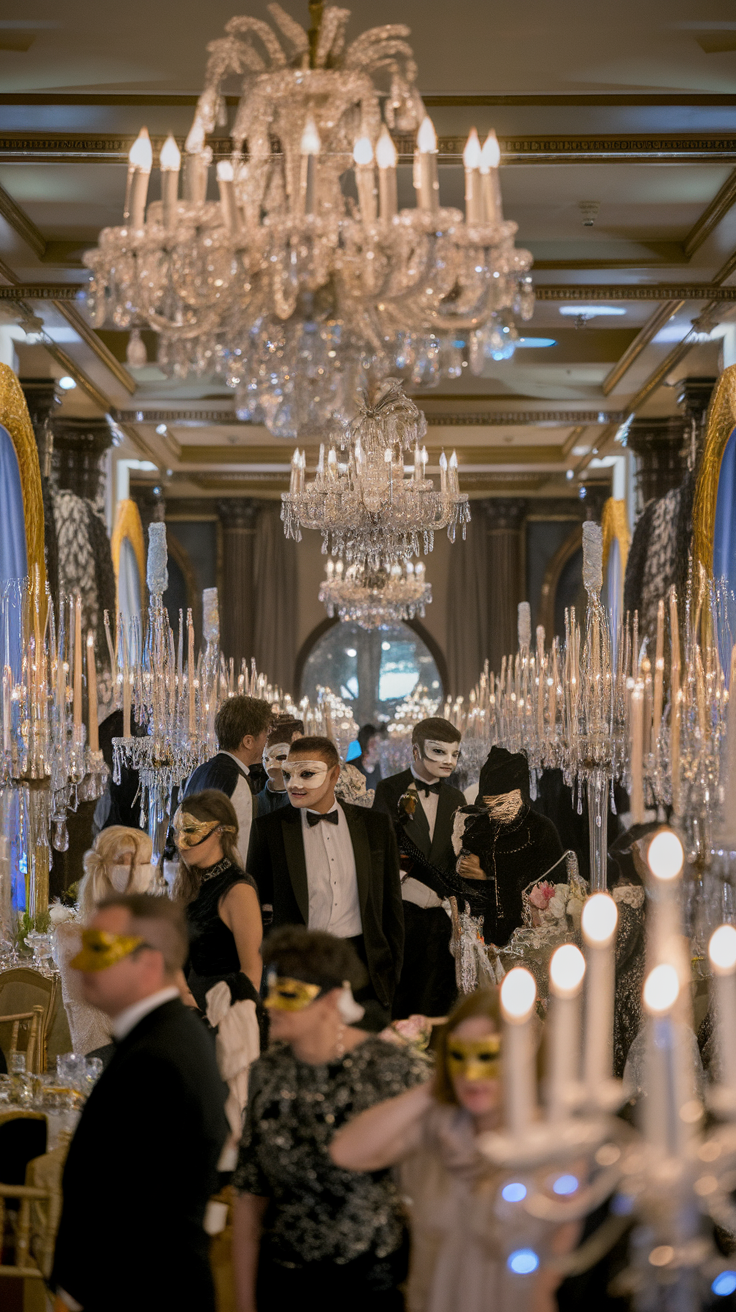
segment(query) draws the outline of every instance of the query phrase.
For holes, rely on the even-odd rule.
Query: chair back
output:
[[[26,1061],[26,1071],[35,1071],[38,1067],[34,1064],[38,1043],[38,1033],[39,1023],[43,1017],[43,1008],[42,1004],[37,1004],[31,1011],[18,1013],[11,1015],[0,1015],[0,1035],[10,1027],[11,1036],[9,1047],[4,1049],[6,1057],[10,1067],[12,1057],[19,1051],[19,1038],[21,1025],[26,1035],[26,1042],[24,1046]]]
[[[30,1040],[27,1049],[26,1070],[42,1074],[47,1068],[47,1045],[48,1037],[59,1003],[59,981],[56,975],[44,975],[30,967],[21,966],[8,969],[0,972],[0,1047],[7,1052],[13,1049],[13,1028],[17,1020],[20,1029],[22,1019],[31,1013],[37,1016],[33,1046],[29,1054]],[[18,1033],[14,1042],[17,1049]]]

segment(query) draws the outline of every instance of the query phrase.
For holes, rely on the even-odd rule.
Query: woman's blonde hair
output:
[[[455,1007],[439,1032],[436,1043],[436,1068],[434,1088],[434,1096],[440,1103],[457,1105],[458,1101],[448,1067],[447,1052],[450,1035],[466,1020],[479,1017],[488,1019],[493,1025],[494,1029],[500,1033],[501,1028],[500,997],[498,987],[487,987],[465,996]]]
[[[116,894],[137,891],[135,884],[136,870],[142,865],[150,864],[152,852],[152,843],[148,834],[139,829],[117,825],[102,830],[95,840],[92,848],[84,854],[83,863],[85,873],[79,888],[79,908],[84,918],[93,914],[98,903]],[[129,852],[133,854],[126,888],[122,891],[114,886],[107,869],[115,863],[115,857]]]
[[[181,799],[181,809],[200,821],[216,821],[218,826],[226,827],[219,831],[220,844],[225,858],[233,865],[242,869],[243,863],[237,848],[239,828],[237,815],[231,801],[223,791],[208,789]],[[173,885],[172,896],[187,903],[193,901],[198,895],[203,880],[197,867],[187,865],[180,855],[177,873]]]

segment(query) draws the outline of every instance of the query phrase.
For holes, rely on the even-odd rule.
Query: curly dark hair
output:
[[[262,952],[264,971],[267,975],[269,968],[275,968],[279,975],[319,985],[325,991],[341,987],[346,980],[353,989],[362,987],[367,981],[366,971],[351,943],[323,931],[310,931],[305,926],[285,925],[272,931],[264,941]]]
[[[250,735],[256,738],[265,730],[269,730],[273,721],[273,713],[270,702],[244,695],[238,695],[226,699],[220,708],[215,719],[215,730],[220,750],[232,752],[239,748],[244,737]]]

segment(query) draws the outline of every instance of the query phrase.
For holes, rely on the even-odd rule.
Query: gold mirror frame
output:
[[[708,578],[713,576],[713,555],[718,486],[722,461],[729,438],[736,427],[736,364],[724,370],[717,382],[708,411],[702,457],[696,483],[693,510],[693,556],[697,574],[697,564],[702,565]]]
[[[139,577],[141,609],[145,608],[146,584],[146,558],[143,529],[138,506],[132,499],[126,499],[119,502],[111,544],[111,548],[116,585],[116,606],[119,611],[118,584],[122,541],[126,538],[130,541],[135,556]]]
[[[0,424],[5,427],[11,437],[17,457],[23,502],[28,572],[32,580],[39,579],[41,599],[43,599],[46,579],[45,564],[45,541],[42,485],[37,445],[25,398],[17,376],[9,366],[0,363]],[[41,600],[42,612],[45,603]]]

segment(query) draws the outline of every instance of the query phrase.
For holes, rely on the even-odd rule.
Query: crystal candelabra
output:
[[[159,333],[159,364],[168,374],[218,376],[236,391],[239,418],[266,423],[273,433],[286,437],[324,429],[335,415],[349,416],[368,364],[384,372],[401,371],[418,386],[461,375],[464,357],[478,374],[488,358],[509,358],[519,337],[514,319],[532,316],[531,254],[514,246],[517,225],[503,219],[499,178],[500,149],[492,131],[482,148],[474,128],[464,150],[466,212],[440,206],[436,134],[415,85],[417,70],[403,24],[373,28],[346,45],[347,10],[310,2],[314,26],[308,33],[275,2],[267,6],[273,24],[240,16],[226,24],[226,35],[210,44],[205,84],[185,146],[184,199],[179,199],[180,149],[171,135],[160,149],[161,199],[146,205],[155,151],[144,128],[130,152],[123,227],[105,229],[84,260],[93,273],[88,301],[94,324],[131,328],[130,364],[146,363],[140,328]],[[397,209],[397,149],[391,133],[414,135],[415,208]],[[228,123],[223,87],[233,75],[245,76],[228,143],[209,134]],[[219,201],[206,199],[214,147]]]
[[[282,494],[282,518],[286,535],[300,542],[302,527],[321,530],[324,551],[374,571],[433,548],[434,532],[445,527],[452,542],[459,524],[463,534],[470,515],[467,495],[459,491],[457,460],[454,451],[448,463],[443,451],[440,460],[440,491],[426,475],[427,451],[420,443],[426,432],[426,420],[412,400],[404,395],[398,379],[385,380],[371,400],[364,399],[354,422],[327,450],[321,445],[314,481],[306,483],[306,455],[297,449],[293,456],[290,491]],[[404,452],[413,447],[413,465],[405,478]]]
[[[421,561],[415,565],[410,561],[396,562],[388,569],[372,570],[353,564],[344,569],[342,561],[327,561],[327,577],[320,586],[319,599],[325,606],[331,619],[336,613],[341,621],[353,621],[366,630],[388,627],[425,614],[425,608],[432,600],[431,585],[425,582],[425,566]]]

